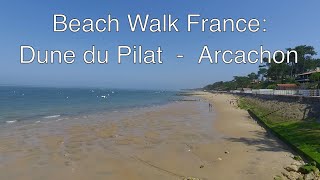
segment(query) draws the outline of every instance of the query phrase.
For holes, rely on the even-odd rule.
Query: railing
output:
[[[320,96],[320,91],[319,89],[315,90],[283,90],[265,89],[253,89],[251,90],[244,90],[246,91],[235,90],[229,91],[232,93],[238,93],[253,94],[270,95],[279,95],[290,96],[294,95],[299,96]]]

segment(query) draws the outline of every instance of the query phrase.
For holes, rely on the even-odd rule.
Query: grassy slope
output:
[[[307,120],[301,121],[293,119],[289,119],[281,116],[275,113],[270,113],[266,108],[258,106],[252,102],[244,98],[240,99],[239,107],[246,109],[250,109],[257,116],[268,126],[272,129],[279,134],[290,143],[306,154],[319,164],[320,164],[320,124],[314,120]]]

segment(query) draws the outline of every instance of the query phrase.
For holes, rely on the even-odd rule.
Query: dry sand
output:
[[[224,156],[223,161],[220,162],[214,170],[219,174],[217,179],[272,179],[276,174],[280,175],[283,170],[283,167],[294,162],[293,157],[288,147],[270,134],[253,120],[245,110],[237,108],[236,103],[236,97],[228,94],[214,94],[201,92],[202,97],[213,103],[214,109],[217,113],[216,120],[213,127],[220,133],[224,135],[223,139],[221,143],[230,153],[230,154]],[[220,173],[218,172],[228,172],[226,173]]]
[[[40,123],[11,128],[9,132],[4,131],[0,132],[0,179],[31,179],[35,180],[52,179],[75,179],[80,180],[103,179],[120,180],[128,179],[133,180],[150,179],[154,180],[173,179],[182,179],[186,177],[194,177],[202,179],[273,179],[273,175],[280,174],[284,166],[292,162],[291,153],[251,119],[246,111],[238,109],[228,102],[235,97],[228,95],[216,95],[202,92],[197,98],[202,97],[203,101],[178,102],[154,108],[146,108],[132,112],[114,114],[91,115],[53,122]],[[214,111],[209,113],[207,100],[212,102]]]

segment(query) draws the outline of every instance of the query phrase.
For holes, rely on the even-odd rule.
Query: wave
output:
[[[56,122],[58,122],[64,120],[63,118],[59,118],[61,119],[57,119]]]
[[[17,120],[9,120],[11,121],[7,121],[5,122],[9,124],[17,122]]]
[[[50,119],[60,117],[62,115],[50,115],[52,116],[47,116],[43,118]]]

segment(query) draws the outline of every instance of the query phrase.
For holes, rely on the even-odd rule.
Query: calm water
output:
[[[175,94],[177,92],[167,91],[141,90],[127,90],[105,89],[92,89],[58,88],[45,88],[23,87],[0,87],[0,124],[5,123],[13,123],[29,121],[44,120],[44,119],[48,120],[60,117],[81,114],[110,111],[116,111],[124,109],[164,104],[176,99]]]

